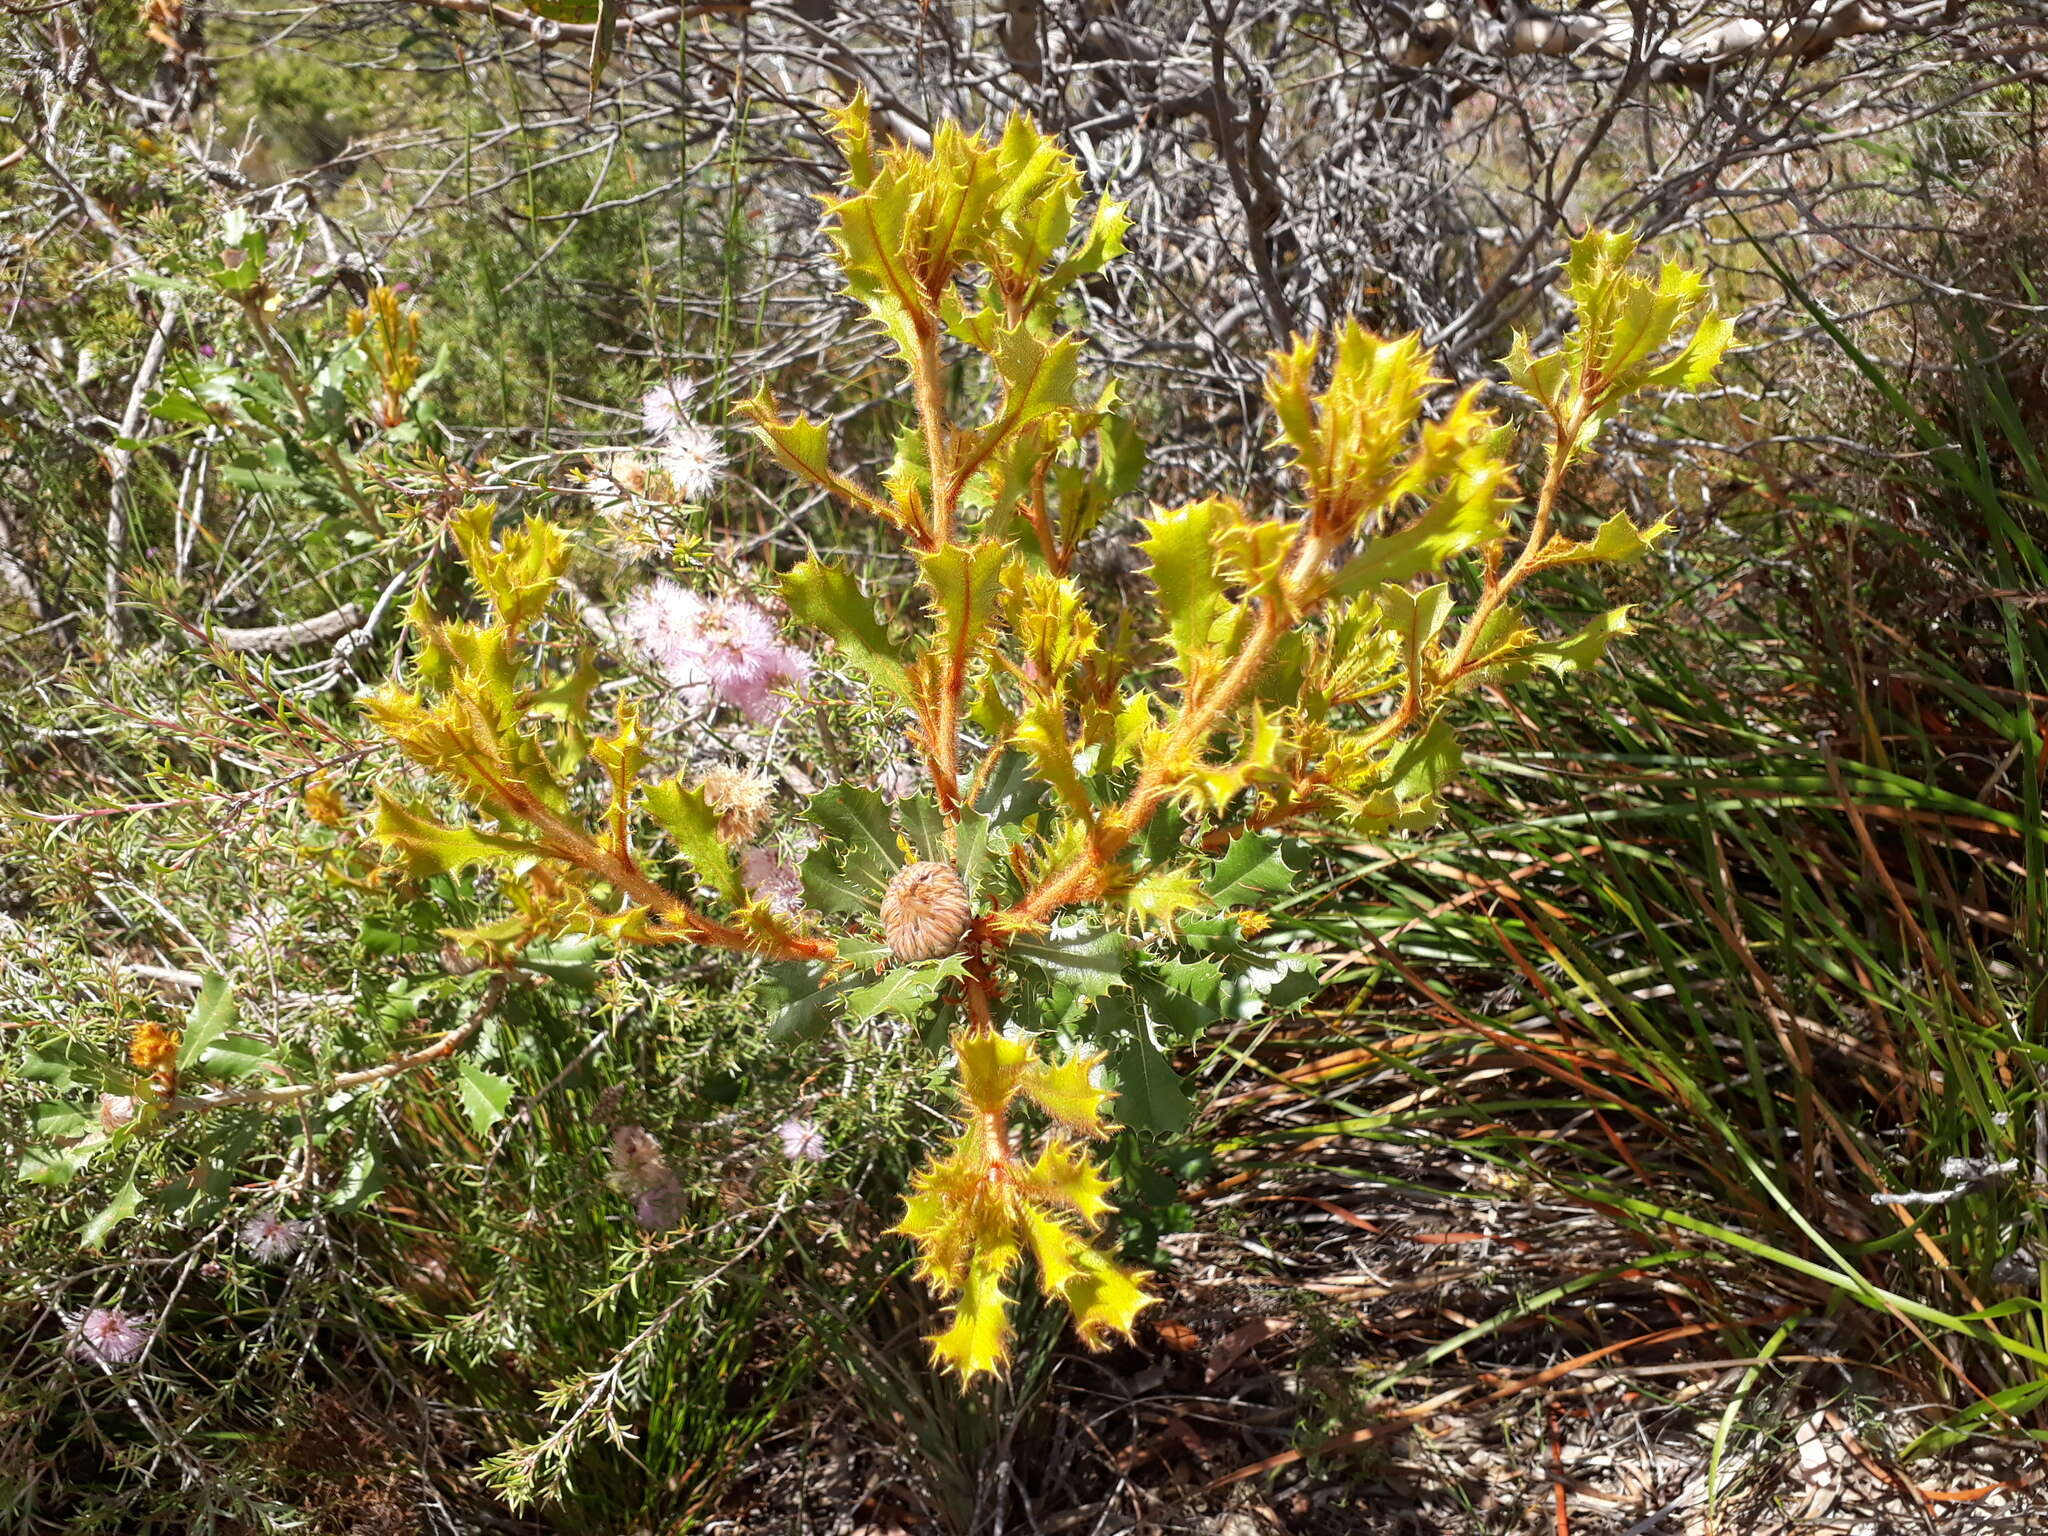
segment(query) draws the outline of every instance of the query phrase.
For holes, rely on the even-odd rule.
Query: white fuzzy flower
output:
[[[728,460],[714,427],[685,417],[667,434],[658,455],[659,466],[668,479],[674,493],[684,501],[697,502],[706,499],[715,489],[726,470]]]
[[[307,1222],[284,1219],[276,1210],[255,1213],[242,1227],[239,1233],[244,1246],[258,1259],[267,1263],[290,1258],[304,1243],[309,1227]]]
[[[820,1129],[814,1121],[800,1117],[790,1117],[775,1127],[785,1156],[792,1161],[823,1161],[828,1154],[828,1148]]]
[[[649,435],[657,439],[666,439],[683,423],[691,420],[688,408],[696,393],[696,384],[684,375],[675,375],[654,385],[642,396],[641,407],[643,424]]]

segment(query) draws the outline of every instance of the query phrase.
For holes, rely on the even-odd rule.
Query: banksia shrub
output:
[[[368,700],[371,717],[443,795],[382,791],[375,829],[399,874],[416,881],[494,875],[497,914],[446,936],[498,971],[542,944],[590,935],[635,949],[724,950],[759,961],[775,1039],[798,1051],[832,1020],[898,1019],[955,1060],[958,1129],[916,1176],[901,1223],[921,1276],[954,1310],[930,1342],[936,1362],[966,1380],[1003,1368],[1010,1346],[1009,1303],[1027,1271],[1093,1347],[1127,1334],[1149,1295],[1106,1240],[1113,1188],[1093,1149],[1118,1126],[1172,1134],[1191,1112],[1169,1056],[1213,1024],[1306,996],[1316,980],[1303,961],[1269,946],[1264,915],[1294,881],[1302,835],[1381,836],[1429,824],[1460,767],[1453,709],[1472,690],[1591,667],[1633,626],[1623,606],[1566,635],[1539,630],[1518,599],[1544,573],[1636,558],[1669,530],[1616,514],[1586,538],[1558,526],[1564,477],[1632,394],[1706,382],[1729,336],[1692,273],[1636,274],[1629,237],[1595,232],[1577,244],[1565,277],[1578,327],[1551,353],[1517,340],[1505,370],[1532,408],[1522,428],[1484,406],[1478,386],[1446,399],[1427,348],[1346,325],[1273,354],[1264,390],[1295,495],[1264,511],[1219,493],[1148,509],[1139,542],[1152,602],[1103,610],[1075,577],[1077,553],[1143,480],[1145,453],[1113,383],[1093,376],[1068,296],[1120,254],[1126,218],[1114,203],[1087,209],[1074,159],[1021,115],[993,140],[942,124],[927,151],[877,141],[862,100],[836,119],[848,175],[825,223],[850,296],[886,338],[907,387],[908,416],[879,478],[840,465],[826,423],[785,412],[765,388],[740,408],[767,451],[799,484],[891,529],[909,555],[910,591],[872,591],[854,569],[814,557],[779,574],[783,612],[662,577],[629,602],[619,627],[636,656],[700,710],[799,735],[827,695],[808,686],[821,639],[875,708],[899,718],[923,787],[894,799],[861,782],[830,783],[789,807],[731,768],[657,776],[631,693],[599,724],[590,662],[538,637],[570,559],[568,536],[544,515],[509,524],[479,500],[447,519],[479,604],[461,618],[414,599],[411,669]],[[653,1138],[627,1126],[614,1139],[611,1180],[651,1231],[678,1221],[682,1192]],[[139,1042],[135,1065],[168,1100],[238,1060],[200,1010],[183,1041]],[[667,385],[646,403],[648,430],[666,441],[689,433],[688,393]],[[509,1086],[457,1061],[479,1128],[500,1111]],[[792,1119],[778,1130],[787,1157],[810,1162],[826,1150],[814,1127]],[[460,1030],[374,1074],[441,1059],[470,1037]],[[263,1088],[266,1103],[311,1095],[314,1084]]]

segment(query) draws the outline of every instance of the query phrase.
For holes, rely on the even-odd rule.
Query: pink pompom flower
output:
[[[116,1308],[95,1307],[86,1312],[73,1327],[73,1351],[82,1358],[108,1364],[128,1364],[139,1358],[147,1347],[155,1331],[149,1324]]]
[[[789,704],[785,692],[807,683],[813,666],[808,656],[781,640],[775,622],[766,611],[742,598],[708,598],[660,577],[629,598],[618,617],[620,630],[676,691],[701,710],[721,703],[737,709],[753,724],[777,719]]]
[[[802,877],[796,865],[778,850],[757,846],[745,850],[741,855],[739,872],[742,883],[749,893],[778,912],[793,913],[801,909],[803,902]]]

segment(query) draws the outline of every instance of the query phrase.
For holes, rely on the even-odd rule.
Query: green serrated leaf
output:
[[[109,1143],[99,1139],[90,1139],[67,1147],[31,1143],[22,1149],[18,1165],[18,1179],[49,1187],[59,1187],[69,1183]]]
[[[181,1070],[192,1066],[235,1022],[237,1013],[231,985],[225,978],[216,974],[208,974],[203,979],[201,989],[188,1014],[175,1063]]]
[[[902,699],[910,693],[903,655],[853,576],[842,569],[808,559],[781,577],[780,589],[794,619],[822,630],[835,642],[850,664],[860,669],[880,691]]]
[[[815,1039],[831,1016],[833,1008],[853,982],[847,978],[821,986],[823,967],[815,963],[785,963],[768,966],[768,975],[758,992],[759,1000],[771,1010],[767,1037],[776,1044],[790,1044]]]
[[[945,820],[934,799],[928,793],[905,797],[896,803],[895,811],[902,828],[902,835],[918,861],[952,862]]]
[[[1192,1119],[1193,1103],[1165,1055],[1149,1041],[1140,1037],[1125,1042],[1111,1054],[1111,1068],[1118,1086],[1118,1119],[1131,1128],[1163,1135],[1175,1135],[1185,1130]]]
[[[1440,569],[1446,562],[1487,542],[1505,532],[1503,509],[1507,504],[1505,472],[1492,476],[1482,472],[1460,476],[1427,510],[1398,531],[1373,538],[1363,551],[1340,568],[1330,589],[1333,596],[1349,596],[1386,584],[1405,584],[1417,575]]]
[[[1127,1127],[1159,1134],[1175,1134],[1185,1129],[1192,1116],[1192,1104],[1170,1062],[1151,1036],[1146,1020],[1123,996],[1105,999],[1098,1005],[1100,1034],[1109,1044],[1109,1067],[1117,1088],[1116,1116]]]
[[[985,816],[993,828],[1015,827],[1038,812],[1044,799],[1045,787],[1031,775],[1029,759],[1015,750],[1004,750],[975,802],[975,808]]]
[[[1128,419],[1118,414],[1106,415],[1099,428],[1097,437],[1102,482],[1106,493],[1112,499],[1128,495],[1136,489],[1147,463],[1147,447]]]
[[[1614,639],[1637,633],[1636,627],[1630,620],[1631,606],[1625,605],[1607,612],[1574,634],[1561,640],[1534,645],[1518,653],[1515,659],[1519,663],[1541,667],[1561,675],[1589,669],[1601,663]]]
[[[1204,887],[1219,906],[1267,905],[1270,898],[1290,889],[1296,873],[1286,862],[1278,841],[1247,832],[1236,838],[1211,868]]]
[[[1176,1044],[1192,1043],[1203,1031],[1223,1017],[1224,974],[1222,966],[1214,959],[1205,958],[1193,961],[1164,960],[1157,965],[1156,974],[1142,975],[1134,983],[1134,992],[1154,1037]]]
[[[867,879],[842,872],[831,850],[821,845],[806,855],[800,870],[805,905],[822,913],[845,915],[873,915],[879,903],[883,888]]]
[[[852,910],[874,910],[890,880],[904,863],[889,802],[878,792],[859,785],[840,784],[814,795],[805,808],[804,819],[821,833],[821,849],[830,850],[838,872],[849,888],[864,893],[863,905]]]
[[[1462,763],[1462,751],[1452,727],[1439,717],[1426,731],[1403,744],[1391,757],[1388,768],[1388,788],[1404,805],[1429,801],[1458,774]]]
[[[1576,541],[1555,534],[1536,557],[1535,567],[1546,568],[1584,564],[1621,564],[1636,560],[1651,550],[1657,542],[1673,532],[1673,524],[1666,518],[1639,529],[1625,513],[1615,513],[1603,521],[1590,541]]]
[[[958,953],[933,961],[893,966],[875,982],[849,990],[844,998],[848,1018],[859,1021],[890,1015],[914,1023],[933,1007],[945,982],[965,976],[966,958]]]
[[[644,786],[642,802],[671,838],[700,881],[734,906],[745,906],[747,899],[729,850],[719,835],[719,817],[700,790],[687,786],[679,778]]]
[[[1012,942],[1007,952],[1012,960],[1033,966],[1055,985],[1067,986],[1086,996],[1101,997],[1121,984],[1124,961],[1131,945],[1123,935],[1103,929],[1085,929],[1062,934],[1025,935]]]
[[[991,827],[989,818],[978,810],[969,808],[962,811],[956,829],[956,850],[955,862],[963,881],[971,892],[975,889],[991,845]]]
[[[460,1100],[474,1132],[480,1136],[503,1118],[514,1091],[514,1086],[509,1080],[479,1068],[465,1058],[457,1061]]]
[[[140,1202],[140,1193],[132,1172],[125,1183],[108,1204],[84,1223],[79,1229],[80,1241],[85,1248],[99,1250],[115,1227],[135,1214]]]
[[[86,1111],[63,1101],[45,1101],[34,1105],[32,1113],[32,1126],[37,1136],[53,1139],[67,1139],[84,1136],[96,1129],[96,1118]]]
[[[197,1064],[201,1072],[208,1077],[233,1079],[250,1075],[275,1065],[273,1048],[267,1043],[246,1035],[229,1035],[218,1040],[201,1055]]]

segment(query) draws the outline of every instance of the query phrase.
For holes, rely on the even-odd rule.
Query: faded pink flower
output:
[[[278,1211],[270,1210],[255,1214],[241,1227],[240,1234],[243,1244],[258,1259],[266,1263],[290,1258],[304,1243],[309,1227],[307,1222],[284,1219]]]
[[[803,904],[802,878],[797,866],[778,850],[757,846],[744,851],[741,857],[739,871],[742,882],[750,894],[779,912],[792,913],[801,909]]]
[[[613,1170],[608,1180],[616,1191],[633,1198],[636,1223],[646,1231],[672,1230],[681,1218],[683,1201],[681,1184],[667,1161],[659,1142],[639,1125],[622,1125],[614,1131],[611,1153]]]
[[[81,1357],[110,1364],[129,1364],[141,1356],[153,1335],[153,1327],[117,1308],[96,1308],[89,1310],[73,1327],[73,1351]]]
[[[916,794],[921,787],[921,779],[917,768],[907,762],[898,762],[882,769],[875,781],[877,788],[887,801],[896,802]]]
[[[640,589],[621,607],[619,628],[678,693],[703,710],[721,702],[736,708],[753,724],[777,718],[788,705],[780,690],[801,686],[811,674],[810,658],[780,640],[774,620],[759,607],[741,598],[708,599],[663,577]]]
[[[636,1198],[634,1208],[636,1224],[646,1231],[655,1232],[672,1231],[680,1222],[682,1214],[682,1192],[679,1184],[672,1180]]]
[[[684,424],[694,422],[687,409],[697,393],[695,382],[679,374],[657,383],[646,391],[641,400],[642,421],[648,434],[658,439],[667,439]]]
[[[792,1117],[780,1123],[776,1129],[785,1156],[793,1161],[823,1161],[828,1153],[827,1145],[819,1128],[814,1121],[800,1117]]]

